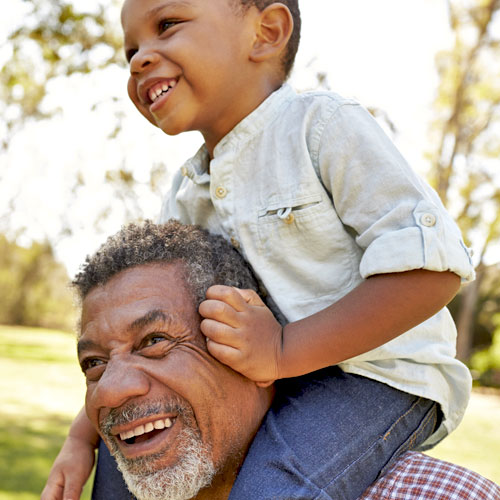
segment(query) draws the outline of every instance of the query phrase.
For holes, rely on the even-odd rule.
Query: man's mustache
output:
[[[190,405],[178,398],[166,398],[149,401],[141,404],[129,403],[119,408],[113,408],[110,412],[99,424],[100,429],[103,435],[107,437],[112,437],[111,430],[114,426],[129,424],[139,419],[155,415],[165,414],[169,414],[173,413],[189,423],[195,423],[194,413]]]

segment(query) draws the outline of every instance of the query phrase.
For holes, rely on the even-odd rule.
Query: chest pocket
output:
[[[258,212],[258,233],[263,256],[269,265],[268,272],[281,284],[279,293],[289,297],[294,296],[300,300],[317,297],[327,296],[334,297],[342,295],[342,291],[349,287],[353,278],[353,272],[357,259],[353,258],[353,241],[346,231],[334,209],[331,199],[321,193],[295,197],[280,196],[280,200],[271,200],[269,205]],[[270,288],[275,288],[277,283],[273,283]]]

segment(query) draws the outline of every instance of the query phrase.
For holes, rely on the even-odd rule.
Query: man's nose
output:
[[[146,70],[154,67],[158,63],[160,59],[160,55],[156,51],[149,47],[144,48],[140,49],[135,53],[130,62],[130,71],[132,75],[136,75],[141,73]]]
[[[149,392],[150,386],[150,382],[148,376],[133,363],[124,359],[113,359],[108,361],[104,372],[99,379],[91,397],[91,405],[95,408],[116,408],[121,406],[131,399],[145,395]]]

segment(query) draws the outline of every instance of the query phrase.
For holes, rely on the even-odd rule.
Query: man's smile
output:
[[[117,451],[122,454],[124,458],[129,459],[154,455],[169,449],[176,450],[174,444],[180,433],[187,423],[183,417],[186,410],[184,405],[171,401],[162,403],[157,401],[143,406],[138,406],[132,409],[130,405],[119,409],[112,410],[108,416],[101,422],[100,427],[103,435]]]
[[[173,445],[182,427],[178,422],[176,417],[170,418],[158,419],[148,423],[139,425],[130,430],[114,435],[110,436],[125,459],[132,459],[149,456],[154,456],[160,453],[166,455],[166,450],[170,449],[175,453],[175,447]],[[153,424],[153,430],[146,431],[146,425],[150,429]],[[128,436],[134,434],[129,437],[122,438],[122,436]]]
[[[166,428],[170,428],[172,425],[172,418],[166,418],[164,419],[159,419],[152,422],[148,422],[142,426],[142,424],[138,426],[133,429],[119,433],[120,439],[127,442],[127,444],[134,444],[136,441],[136,437],[142,436],[146,435],[144,439],[150,439],[152,436],[149,434],[156,430],[162,430]]]

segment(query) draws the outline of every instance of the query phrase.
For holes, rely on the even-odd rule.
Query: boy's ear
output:
[[[250,55],[250,60],[254,62],[262,62],[271,59],[276,56],[281,57],[287,45],[293,31],[293,19],[288,7],[281,3],[272,3],[261,12],[258,21],[255,40]]]

